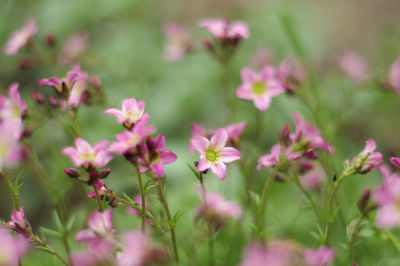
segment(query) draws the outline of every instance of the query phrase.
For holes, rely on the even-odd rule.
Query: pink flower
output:
[[[75,60],[76,60],[79,55],[87,48],[88,42],[88,32],[76,32],[78,33],[74,33],[67,38],[64,43],[61,49],[61,51],[58,59],[58,63],[62,65],[66,65],[71,63]]]
[[[4,228],[5,227],[0,226],[0,251],[1,249],[0,257],[0,261],[1,265],[8,266],[18,266],[19,262],[23,255],[27,253],[30,247],[30,243],[26,238],[21,235],[14,236]]]
[[[376,142],[371,138],[366,141],[366,145],[364,149],[357,155],[353,157],[351,161],[347,160],[345,162],[345,175],[350,175],[356,173],[364,174],[368,173],[371,169],[379,166],[379,164],[383,162],[383,156],[381,153],[373,151],[376,149]]]
[[[5,45],[4,49],[4,53],[7,55],[13,55],[15,54],[28,43],[32,36],[35,35],[38,29],[35,20],[31,19],[26,22],[23,26],[12,33],[11,37],[10,37]]]
[[[207,220],[215,221],[219,223],[224,221],[227,218],[231,218],[236,220],[242,217],[242,210],[240,206],[234,202],[228,201],[221,195],[214,193],[209,192],[204,195],[204,201],[197,211],[197,217],[201,217]]]
[[[274,54],[272,50],[262,47],[258,47],[253,56],[252,55],[251,65],[252,65],[257,69],[262,69],[263,67],[272,63],[274,56]]]
[[[130,129],[133,126],[138,122],[142,120],[146,122],[148,121],[149,117],[147,113],[146,114],[144,113],[145,105],[145,101],[141,100],[137,102],[135,98],[129,98],[131,99],[126,99],[122,101],[122,110],[120,110],[113,108],[108,109],[103,113],[106,114],[110,114],[115,116],[120,124],[123,124],[126,128]]]
[[[218,39],[222,40],[229,39],[240,39],[242,38],[247,39],[249,36],[249,30],[247,24],[243,22],[239,21],[229,23],[227,20],[221,19],[204,19],[200,21],[199,25],[206,28],[212,35]]]
[[[400,158],[396,157],[391,157],[390,160],[391,163],[398,168],[400,168]]]
[[[201,136],[206,137],[207,135],[207,131],[203,124],[197,123],[192,123],[191,128],[192,137],[196,137]],[[190,141],[189,150],[191,153],[195,152],[195,150],[194,146],[193,146]]]
[[[335,255],[335,251],[333,248],[329,248],[325,246],[322,246],[316,250],[309,249],[305,249],[304,253],[306,262],[310,266],[326,266],[333,262]]]
[[[129,207],[128,206],[126,210],[130,213],[136,215],[140,215],[141,217],[142,212],[133,208]],[[135,202],[138,207],[142,207],[142,200],[141,195],[137,195],[135,198]],[[147,210],[149,205],[148,202],[147,197],[146,199],[146,210]]]
[[[96,181],[98,182],[96,188],[101,199],[103,199],[104,196],[106,196],[108,190],[109,190],[107,186],[100,180]],[[93,192],[88,193],[87,197],[90,198],[96,199],[96,194],[93,190]]]
[[[240,152],[234,148],[230,147],[225,147],[228,139],[228,134],[224,128],[220,128],[213,134],[210,140],[204,137],[199,136],[191,138],[191,144],[194,148],[200,155],[200,160],[197,166],[197,169],[200,173],[209,169],[221,180],[225,179],[226,175],[226,167],[225,163],[233,162],[234,161],[240,159]]]
[[[165,175],[165,171],[164,164],[170,164],[176,161],[177,157],[176,154],[169,150],[165,149],[165,136],[159,135],[154,141],[151,136],[147,137],[144,153],[146,158],[139,158],[139,162],[141,165],[140,169],[142,173],[148,170],[152,171],[156,177],[160,178]]]
[[[3,95],[0,95],[0,118],[4,120],[8,119],[12,119],[20,121],[22,117],[24,111],[26,110],[27,106],[26,102],[25,102],[21,99],[19,91],[18,92],[19,83],[14,83],[9,86],[8,91],[9,98]]]
[[[258,160],[257,170],[259,170],[263,168],[267,168],[274,167],[280,165],[280,167],[283,167],[288,164],[285,162],[295,160],[299,158],[300,154],[296,152],[292,152],[290,149],[284,148],[279,144],[275,144],[271,149],[271,150],[270,154],[266,154],[260,157]]]
[[[243,131],[246,126],[247,126],[247,122],[242,122],[235,124],[231,124],[227,126],[224,128],[226,131],[228,135],[228,142],[238,142]]]
[[[84,242],[89,244],[96,243],[97,240],[102,239],[108,240],[112,242],[114,238],[115,231],[112,227],[112,219],[113,211],[109,209],[101,213],[97,211],[93,212],[90,216],[87,223],[89,228],[82,230],[77,234],[76,239],[77,242]]]
[[[282,61],[278,68],[277,74],[279,78],[284,85],[285,89],[288,92],[294,92],[300,83],[305,81],[306,77],[305,71],[304,70],[300,63],[293,59],[291,59],[287,58]]]
[[[400,57],[398,57],[391,66],[389,70],[389,72],[387,76],[383,82],[383,85],[390,89],[394,91],[399,95],[400,95]]]
[[[75,141],[76,148],[72,147],[67,147],[63,149],[63,154],[68,155],[77,167],[82,167],[86,169],[93,168],[98,168],[106,165],[113,157],[112,153],[108,151],[107,147],[109,143],[107,141],[103,141],[98,143],[93,147],[87,142],[81,138],[77,138]]]
[[[367,64],[365,60],[361,55],[356,52],[352,51],[344,53],[341,57],[340,55],[338,62],[339,66],[343,72],[345,72],[354,82],[358,83],[363,81],[368,78],[369,78],[370,74]]]
[[[269,66],[265,66],[258,74],[251,69],[245,68],[241,70],[241,75],[242,85],[237,89],[236,93],[237,97],[248,100],[253,100],[256,107],[262,111],[266,110],[270,106],[271,98],[280,94],[286,90],[283,85],[277,77],[276,71],[273,67]]]
[[[318,129],[312,126],[302,119],[300,115],[294,112],[292,115],[295,121],[296,129],[295,133],[290,136],[291,139],[294,144],[293,151],[310,151],[318,148],[326,151],[333,152],[333,148],[328,144],[326,142],[322,137]]]
[[[183,58],[191,46],[190,41],[190,36],[189,32],[186,28],[179,24],[173,22],[166,24],[163,28],[164,34],[166,41],[164,52],[164,59],[168,62],[172,62],[177,61]]]
[[[317,168],[307,173],[300,178],[301,185],[306,189],[318,189],[320,186],[322,181],[323,173],[321,169]]]
[[[111,151],[116,152],[124,156],[128,153],[133,151],[148,135],[155,132],[155,128],[151,126],[147,126],[146,123],[148,121],[142,121],[136,124],[134,128],[130,130],[126,130],[116,136],[117,141],[111,144],[110,149]]]
[[[123,249],[120,255],[117,260],[117,266],[133,266],[152,265],[153,262],[161,262],[166,256],[165,251],[161,250],[151,247],[150,242],[146,235],[140,231],[127,231],[123,236]]]
[[[84,251],[74,252],[70,255],[70,260],[73,266],[88,266],[109,265],[115,265],[115,259],[113,255],[114,243],[109,241],[105,239],[100,238],[92,241],[89,246],[88,250]]]
[[[23,234],[24,236],[28,236],[31,232],[31,228],[30,224],[26,218],[25,217],[24,210],[22,206],[19,211],[13,210],[12,213],[11,219],[7,224],[7,225],[10,229],[15,231],[15,232]]]
[[[22,150],[19,144],[18,140],[21,133],[21,122],[16,122],[13,120],[6,120],[0,123],[0,170],[5,167],[9,167],[15,164],[21,159],[22,155]]]

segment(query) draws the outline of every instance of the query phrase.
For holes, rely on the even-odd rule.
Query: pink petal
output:
[[[198,137],[193,137],[191,140],[191,144],[192,146],[198,153],[203,154],[210,144],[209,140],[207,138],[200,136],[196,136]]]
[[[397,167],[400,168],[400,158],[395,157],[391,157],[390,160],[391,163]]]
[[[198,164],[196,168],[198,170],[196,171],[202,172],[208,169],[210,169],[212,164],[208,161],[205,159],[201,159]]]
[[[169,164],[175,162],[177,158],[177,155],[171,151],[167,150],[164,150],[160,152],[161,154],[161,159],[164,164]]]
[[[211,170],[220,180],[224,180],[226,177],[226,165],[223,163],[219,163],[217,164],[212,164],[211,166]]]
[[[236,149],[232,147],[226,147],[224,148],[223,149],[221,155],[222,158],[221,159],[222,162],[227,163],[240,159],[240,152]]]
[[[161,163],[155,163],[157,164],[152,164],[150,167],[152,172],[159,178],[162,178],[165,174],[165,169],[163,164]]]
[[[111,108],[107,109],[104,113],[105,114],[110,114],[114,116],[118,119],[118,123],[123,123],[124,121],[124,119],[121,111],[117,109],[113,108]]]
[[[271,100],[270,99],[268,96],[261,96],[263,97],[258,97],[254,99],[254,103],[257,108],[262,111],[265,111],[270,105]]]
[[[257,75],[253,70],[248,68],[243,68],[240,73],[242,82],[245,83],[252,83],[256,81],[256,77]]]
[[[228,139],[228,135],[225,129],[223,128],[219,128],[212,136],[210,140],[211,145],[215,146],[219,149],[220,149],[224,148],[226,144]]]
[[[250,86],[246,84],[239,87],[238,88],[236,92],[236,96],[239,98],[248,100],[253,99],[253,95],[251,90],[252,89],[248,87]]]

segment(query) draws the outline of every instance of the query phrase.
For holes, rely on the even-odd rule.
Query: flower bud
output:
[[[98,177],[101,179],[103,179],[107,177],[108,177],[109,173],[110,175],[111,169],[109,168],[104,168],[106,169],[101,169],[98,173]]]
[[[43,95],[36,91],[33,91],[32,94],[33,99],[37,102],[36,103],[40,104],[41,105],[45,103],[45,99],[44,99]]]
[[[282,129],[279,134],[279,136],[280,142],[282,146],[287,147],[289,146],[291,141],[290,140],[289,136],[290,134],[290,130],[289,125],[286,124]]]
[[[55,38],[53,33],[48,33],[45,37],[45,41],[48,46],[51,47],[55,46]]]
[[[357,204],[358,207],[361,212],[364,212],[368,204],[370,197],[371,193],[370,189],[365,189]]]
[[[66,174],[72,178],[79,178],[81,176],[79,171],[75,168],[65,168],[64,171]]]

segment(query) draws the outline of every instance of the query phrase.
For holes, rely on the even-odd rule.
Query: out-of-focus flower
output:
[[[389,71],[389,72],[383,81],[383,85],[389,89],[393,90],[394,91],[399,95],[400,95],[400,57],[398,57],[393,63],[390,68]]]
[[[0,251],[1,249],[0,258],[0,265],[5,266],[17,266],[22,256],[28,252],[30,247],[30,243],[26,238],[21,235],[14,236],[9,232],[4,227],[0,226]]]
[[[104,239],[112,242],[114,238],[115,231],[112,227],[112,219],[113,211],[109,209],[101,213],[97,211],[93,212],[90,216],[87,223],[89,228],[82,230],[77,234],[76,238],[77,242],[84,242],[89,244],[94,243],[100,239]]]
[[[323,171],[319,168],[316,168],[311,171],[307,173],[300,178],[301,185],[306,189],[317,189],[320,187],[322,180],[323,175]]]
[[[384,183],[382,187],[378,188],[373,191],[373,198],[376,203],[379,207],[376,217],[376,223],[379,228],[388,229],[400,227],[400,211],[398,206],[400,206],[400,177],[398,174],[394,173],[391,174],[387,169],[383,169],[383,171],[380,169],[382,173]]]
[[[196,137],[201,136],[206,137],[207,135],[207,131],[203,124],[197,123],[192,123],[191,127],[191,131],[192,137]],[[193,153],[194,151],[195,153],[195,148],[193,146],[191,142],[190,141],[189,147],[189,151]]]
[[[273,52],[269,49],[262,47],[258,47],[256,51],[252,57],[251,61],[251,65],[255,67],[257,69],[261,69],[267,65],[270,65],[272,62],[274,56]]]
[[[8,93],[9,97],[3,96],[5,95],[0,95],[0,119],[7,120],[5,119],[10,119],[18,121],[21,121],[22,116],[27,107],[27,106],[26,102],[22,100],[20,94],[18,90],[19,85],[18,83],[14,83],[10,85],[8,89]]]
[[[282,83],[277,77],[277,72],[272,66],[266,66],[258,73],[248,68],[241,69],[241,75],[242,85],[237,89],[236,93],[237,97],[248,100],[253,100],[256,107],[262,111],[266,110],[270,106],[271,98],[280,94],[285,91],[285,89]]]
[[[200,155],[200,160],[197,166],[197,170],[200,172],[203,172],[209,169],[221,180],[225,179],[226,175],[226,167],[225,163],[233,162],[234,161],[240,159],[240,152],[232,147],[225,147],[228,139],[228,134],[224,128],[220,128],[213,134],[210,140],[205,137],[200,136],[191,138],[191,144],[194,148]]]
[[[335,249],[326,247],[327,246],[322,246],[316,250],[309,249],[305,249],[304,253],[305,259],[308,265],[311,266],[327,266],[331,263],[333,262],[335,255]]]
[[[5,45],[4,49],[4,53],[7,55],[13,55],[15,54],[28,43],[31,38],[36,34],[38,29],[35,20],[31,19],[26,22],[23,26],[12,33],[11,37],[10,37]]]
[[[107,149],[108,143],[109,145],[108,141],[103,141],[98,143],[93,147],[87,142],[81,138],[77,138],[75,141],[75,147],[67,147],[63,149],[63,154],[67,155],[74,162],[75,166],[80,167],[87,169],[96,168],[104,166],[111,160],[113,156],[111,152]]]
[[[282,170],[286,170],[289,166],[289,161],[291,161],[295,160],[299,158],[300,154],[296,152],[292,152],[290,149],[284,148],[279,144],[275,144],[271,149],[271,150],[270,154],[268,154],[261,156],[258,160],[257,170],[259,170],[263,168],[278,167],[278,169]]]
[[[281,266],[306,265],[301,249],[298,245],[289,241],[272,240],[269,244],[265,247],[259,244],[252,244],[248,247],[246,249],[240,266],[268,266],[266,265]]]
[[[231,218],[236,220],[242,217],[242,210],[240,206],[233,202],[226,200],[222,195],[215,193],[208,192],[204,195],[203,201],[199,208],[198,207],[196,218],[203,218],[208,221],[215,222],[219,228],[224,223],[227,218]]]
[[[318,129],[312,126],[302,119],[300,115],[294,112],[292,115],[295,121],[296,127],[295,133],[289,136],[293,143],[293,151],[300,152],[304,152],[311,151],[315,149],[321,149],[326,151],[333,152],[333,148],[323,139]]]
[[[344,161],[345,169],[344,175],[347,176],[355,173],[364,174],[368,173],[372,168],[376,168],[379,164],[383,162],[383,156],[380,152],[375,152],[376,144],[374,140],[371,138],[366,141],[366,146],[358,155],[354,156],[351,160]]]
[[[391,163],[398,168],[400,168],[400,158],[396,157],[391,157],[390,160]]]
[[[136,215],[141,215],[142,213],[142,212],[138,210],[131,207],[127,207],[126,210],[130,213]],[[137,195],[134,200],[135,200],[135,204],[139,207],[142,207],[142,200],[141,195]],[[146,201],[146,210],[147,210],[149,205],[148,202],[147,198],[145,199]]]
[[[293,93],[298,87],[300,83],[305,81],[306,77],[306,74],[303,68],[298,61],[292,59],[286,58],[288,59],[283,60],[281,64],[279,65],[277,73],[278,76],[284,86],[286,91],[290,93]]]
[[[153,140],[151,136],[147,137],[146,142],[144,153],[144,158],[139,158],[139,163],[141,166],[140,168],[141,172],[145,172],[148,170],[152,171],[156,177],[160,178],[165,175],[165,171],[164,164],[170,164],[176,161],[177,157],[176,154],[169,150],[165,149],[165,136],[160,135]]]
[[[69,36],[65,41],[61,49],[61,51],[58,59],[58,63],[62,65],[66,65],[74,62],[81,53],[87,48],[88,42],[88,32],[78,32]]]
[[[0,169],[3,169],[5,167],[9,167],[15,164],[21,159],[22,155],[22,150],[19,144],[18,140],[21,133],[21,123],[17,123],[11,120],[5,120],[0,123]]]
[[[109,190],[107,186],[100,180],[99,179],[96,187],[98,194],[101,200],[102,199],[106,196],[108,190]],[[96,194],[93,190],[93,192],[88,193],[87,197],[90,198],[96,199]]]
[[[351,78],[354,82],[359,83],[369,78],[370,74],[366,60],[359,54],[358,53],[353,51],[349,51],[340,56],[338,60],[338,64],[341,70]]]
[[[144,113],[145,107],[145,101],[143,100],[138,101],[137,102],[135,98],[129,98],[131,99],[126,99],[122,101],[122,109],[120,110],[113,108],[108,109],[103,113],[106,114],[110,114],[115,116],[120,124],[123,124],[126,128],[130,129],[131,128],[138,122],[142,120],[143,121],[147,122],[149,118],[148,114]]]
[[[244,129],[247,125],[247,122],[244,121],[236,124],[231,124],[225,127],[225,129],[228,134],[228,144],[233,146],[235,147],[239,147],[240,137]]]
[[[164,51],[164,59],[168,62],[172,62],[177,61],[182,59],[191,48],[190,37],[189,31],[183,26],[177,23],[172,22],[164,25],[163,30],[166,41]]]
[[[163,249],[154,248],[152,247],[148,238],[143,232],[139,231],[129,231],[124,233],[122,243],[123,241],[123,249],[118,257],[116,266],[131,266],[154,265],[151,263],[160,263],[166,259],[167,255]]]
[[[22,234],[26,237],[30,235],[32,229],[30,224],[26,218],[24,213],[24,209],[22,206],[19,211],[15,210],[12,211],[11,219],[7,224],[8,227],[18,233]]]
[[[222,40],[229,39],[240,39],[242,38],[247,39],[249,36],[249,31],[248,27],[246,23],[240,21],[232,22],[228,22],[227,20],[218,18],[219,19],[204,19],[200,21],[199,25],[206,28],[212,35],[218,39]]]
[[[99,238],[92,241],[89,246],[88,250],[84,251],[74,252],[70,255],[70,260],[73,266],[88,266],[111,265],[115,265],[115,259],[113,253],[114,243],[102,238]]]

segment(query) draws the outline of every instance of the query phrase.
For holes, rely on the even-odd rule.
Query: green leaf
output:
[[[63,231],[64,229],[64,227],[59,217],[59,215],[57,211],[54,211],[53,214],[53,219],[57,228],[59,231]]]
[[[187,165],[196,177],[196,178],[200,180],[201,179],[200,174],[201,173],[197,173],[199,172],[191,165],[187,163]]]
[[[50,254],[54,254],[53,253],[49,248],[38,246],[35,247],[40,250],[41,250]]]
[[[55,231],[51,229],[49,229],[45,227],[40,227],[39,229],[43,234],[54,237],[61,238],[62,238],[62,233]]]
[[[125,193],[122,194],[124,198],[128,201],[129,201],[133,204],[134,204],[134,200],[131,198]]]
[[[185,211],[178,210],[175,214],[173,218],[174,223],[177,224],[178,220],[182,217],[185,212]]]

